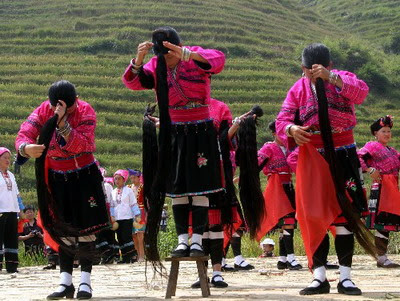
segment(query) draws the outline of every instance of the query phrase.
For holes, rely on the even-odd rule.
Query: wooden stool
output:
[[[177,281],[179,270],[179,261],[196,261],[202,294],[202,297],[207,297],[210,295],[210,291],[209,284],[207,280],[207,269],[204,263],[210,258],[207,256],[203,256],[201,257],[170,257],[165,259],[165,261],[171,261],[171,268],[169,276],[166,294],[165,299],[169,299],[173,296],[175,296]]]

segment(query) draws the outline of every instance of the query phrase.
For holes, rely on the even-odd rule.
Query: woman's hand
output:
[[[179,46],[171,43],[167,41],[163,41],[163,45],[167,48],[170,49],[168,53],[179,59],[181,59],[182,55],[182,47]]]
[[[330,71],[326,69],[323,65],[318,64],[314,64],[313,66],[312,64],[312,70],[311,68],[310,73],[311,75],[313,80],[315,80],[318,78],[320,78],[324,80],[324,81],[328,81],[329,79]]]
[[[160,126],[160,122],[158,117],[154,117],[150,115],[145,116],[148,118],[155,124],[156,128],[159,128]]]
[[[32,158],[39,158],[42,154],[45,149],[45,147],[44,145],[32,144],[27,144],[24,148],[25,154]]]
[[[154,45],[152,42],[146,41],[144,42],[139,44],[137,48],[137,54],[135,62],[136,65],[138,66],[142,65],[143,61],[145,57],[153,46]]]
[[[297,145],[301,146],[311,141],[309,137],[310,137],[313,135],[305,130],[309,130],[309,126],[302,126],[294,125],[290,127],[289,131],[289,135],[291,135],[294,139]]]
[[[64,126],[64,124],[67,116],[66,115],[67,106],[65,102],[63,100],[59,100],[55,109],[54,113],[57,114],[58,114],[58,121],[57,123],[59,128],[65,127]]]

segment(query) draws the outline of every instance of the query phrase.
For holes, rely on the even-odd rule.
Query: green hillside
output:
[[[218,48],[227,54],[227,62],[224,72],[213,77],[212,96],[228,103],[235,116],[248,111],[254,103],[261,104],[266,113],[261,125],[259,144],[271,138],[265,125],[275,117],[288,89],[301,74],[300,63],[300,50],[310,42],[322,41],[332,47],[334,57],[340,66],[346,66],[366,77],[373,89],[366,103],[357,109],[360,125],[356,131],[360,146],[370,138],[368,128],[370,121],[387,112],[399,117],[400,58],[394,54],[384,50],[385,36],[391,26],[399,26],[398,20],[375,22],[374,15],[365,13],[354,24],[346,21],[344,13],[350,15],[361,10],[359,2],[367,3],[367,11],[381,9],[393,15],[400,14],[399,6],[388,7],[394,1],[322,1],[279,0],[264,1],[258,0],[242,1],[236,0],[218,1],[182,0],[178,1],[78,0],[16,0],[0,2],[0,144],[13,149],[13,143],[20,124],[37,105],[44,101],[50,84],[59,79],[67,79],[76,85],[81,98],[91,103],[98,113],[97,142],[97,157],[110,173],[119,168],[141,168],[141,129],[142,113],[147,103],[155,101],[153,91],[134,92],[125,88],[120,79],[124,69],[136,52],[137,44],[150,38],[151,31],[162,24],[175,27],[181,34],[184,44]],[[35,199],[32,161],[22,168],[19,184],[26,201]],[[394,139],[393,146],[400,147],[398,139]],[[399,137],[400,131],[395,130],[394,134]],[[374,30],[368,30],[372,23]]]

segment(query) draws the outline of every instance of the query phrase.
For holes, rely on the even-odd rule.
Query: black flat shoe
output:
[[[330,292],[330,285],[326,278],[324,282],[322,282],[317,279],[312,280],[320,283],[321,284],[317,287],[307,287],[300,291],[300,295],[311,295],[322,294],[326,294]]]
[[[214,287],[219,288],[224,288],[228,287],[228,285],[224,280],[224,278],[220,275],[216,275],[212,277],[211,283]],[[219,278],[222,280],[217,280],[217,281],[214,279]]]
[[[78,288],[78,292],[76,297],[78,298],[76,299],[82,300],[87,299],[91,299],[92,297],[92,289],[90,285],[86,283],[82,283],[79,285],[79,289],[82,285],[84,285],[88,286],[91,292],[90,293],[85,291],[80,291]]]
[[[190,253],[190,250],[188,245],[184,243],[179,243],[178,246],[181,245],[183,245],[187,248],[183,249],[175,249],[175,250],[171,252],[171,257],[189,257]]]
[[[245,266],[240,266],[245,262],[244,260],[239,264],[234,264],[234,268],[237,270],[251,270],[255,268],[253,265],[249,264]]]
[[[52,270],[56,269],[56,264],[48,264],[47,266],[43,267],[43,270]]]
[[[192,284],[191,287],[191,288],[196,289],[202,288],[201,287],[200,280],[198,280]],[[208,276],[207,279],[208,283],[210,283],[210,279]]]
[[[287,262],[287,266],[289,270],[300,270],[302,269],[302,265],[298,264],[300,263],[295,264],[291,264],[293,263],[293,261],[291,262]]]
[[[65,288],[66,289],[62,292],[55,292],[47,296],[47,299],[50,300],[56,300],[63,299],[64,297],[68,299],[73,299],[75,290],[74,285],[72,284],[68,286],[64,284],[60,284],[60,286],[64,286]]]
[[[287,262],[278,261],[277,263],[277,267],[279,270],[283,270],[288,268],[288,266]]]
[[[221,267],[221,271],[226,272],[233,272],[237,271],[235,268],[226,264],[222,266]]]
[[[205,256],[205,254],[201,245],[197,243],[192,243],[190,247],[190,251],[189,256],[192,257],[200,257]],[[193,244],[194,245],[200,246],[201,250],[197,249],[192,249]]]
[[[362,293],[362,292],[359,288],[355,287],[344,287],[342,282],[349,281],[354,284],[350,279],[344,279],[343,281],[339,282],[337,286],[338,292],[338,293],[348,295],[361,295]]]

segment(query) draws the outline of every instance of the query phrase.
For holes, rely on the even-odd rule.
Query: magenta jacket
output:
[[[275,142],[266,142],[258,152],[258,164],[261,165],[267,158],[267,162],[262,170],[265,175],[274,174],[289,174],[292,172],[287,162],[287,157],[288,153],[285,154],[279,145]]]
[[[209,107],[210,113],[210,117],[212,118],[217,131],[218,133],[220,125],[223,120],[225,120],[228,122],[229,128],[232,124],[232,114],[228,106],[228,105],[223,102],[216,99],[211,98]]]
[[[398,177],[400,166],[400,153],[395,149],[391,147],[386,147],[380,143],[376,141],[370,141],[365,144],[365,146],[358,151],[358,154],[363,171],[366,171],[367,168],[372,167],[376,168],[381,174],[390,174]]]
[[[340,132],[350,130],[355,127],[356,123],[355,109],[353,105],[362,103],[368,95],[369,89],[365,82],[357,78],[355,74],[345,71],[331,70],[339,75],[343,82],[343,86],[341,90],[329,83],[325,82],[326,93],[328,101],[328,111],[333,132]],[[318,112],[318,105],[317,100],[312,91],[311,86],[311,81],[307,78],[301,78],[290,89],[278,115],[276,122],[276,128],[278,136],[285,145],[289,148],[289,140],[285,132],[286,127],[291,124],[294,124],[295,120],[296,112],[298,112],[299,121],[302,125],[307,126],[315,125],[319,127]]]
[[[209,62],[207,69],[207,64],[200,63],[193,60],[186,62],[180,61],[176,67],[175,78],[171,69],[168,70],[169,102],[171,121],[190,121],[209,118],[209,114],[207,110],[203,110],[202,114],[189,114],[189,117],[181,118],[178,116],[187,114],[188,109],[193,109],[192,104],[195,103],[197,107],[208,107],[210,100],[210,75],[219,73],[223,70],[225,62],[225,56],[221,51],[210,49],[204,49],[198,46],[186,46],[192,51],[196,52]],[[126,87],[133,90],[141,90],[146,89],[141,84],[138,76],[131,71],[131,65],[129,65],[122,76],[122,80]],[[152,75],[156,82],[156,77],[157,57],[152,57],[149,62],[144,65],[144,73]],[[207,111],[208,116],[204,114],[204,111]]]
[[[56,134],[55,132],[49,146],[47,157],[64,158],[68,158],[83,153],[92,153],[96,150],[95,141],[96,115],[94,110],[88,103],[81,100],[77,100],[77,107],[72,113],[68,115],[67,120],[71,126],[72,130],[66,143],[64,139]],[[15,146],[18,152],[19,146],[25,142],[29,144],[36,143],[36,140],[44,123],[54,115],[49,100],[47,100],[34,110],[27,119],[21,126],[16,139]]]

